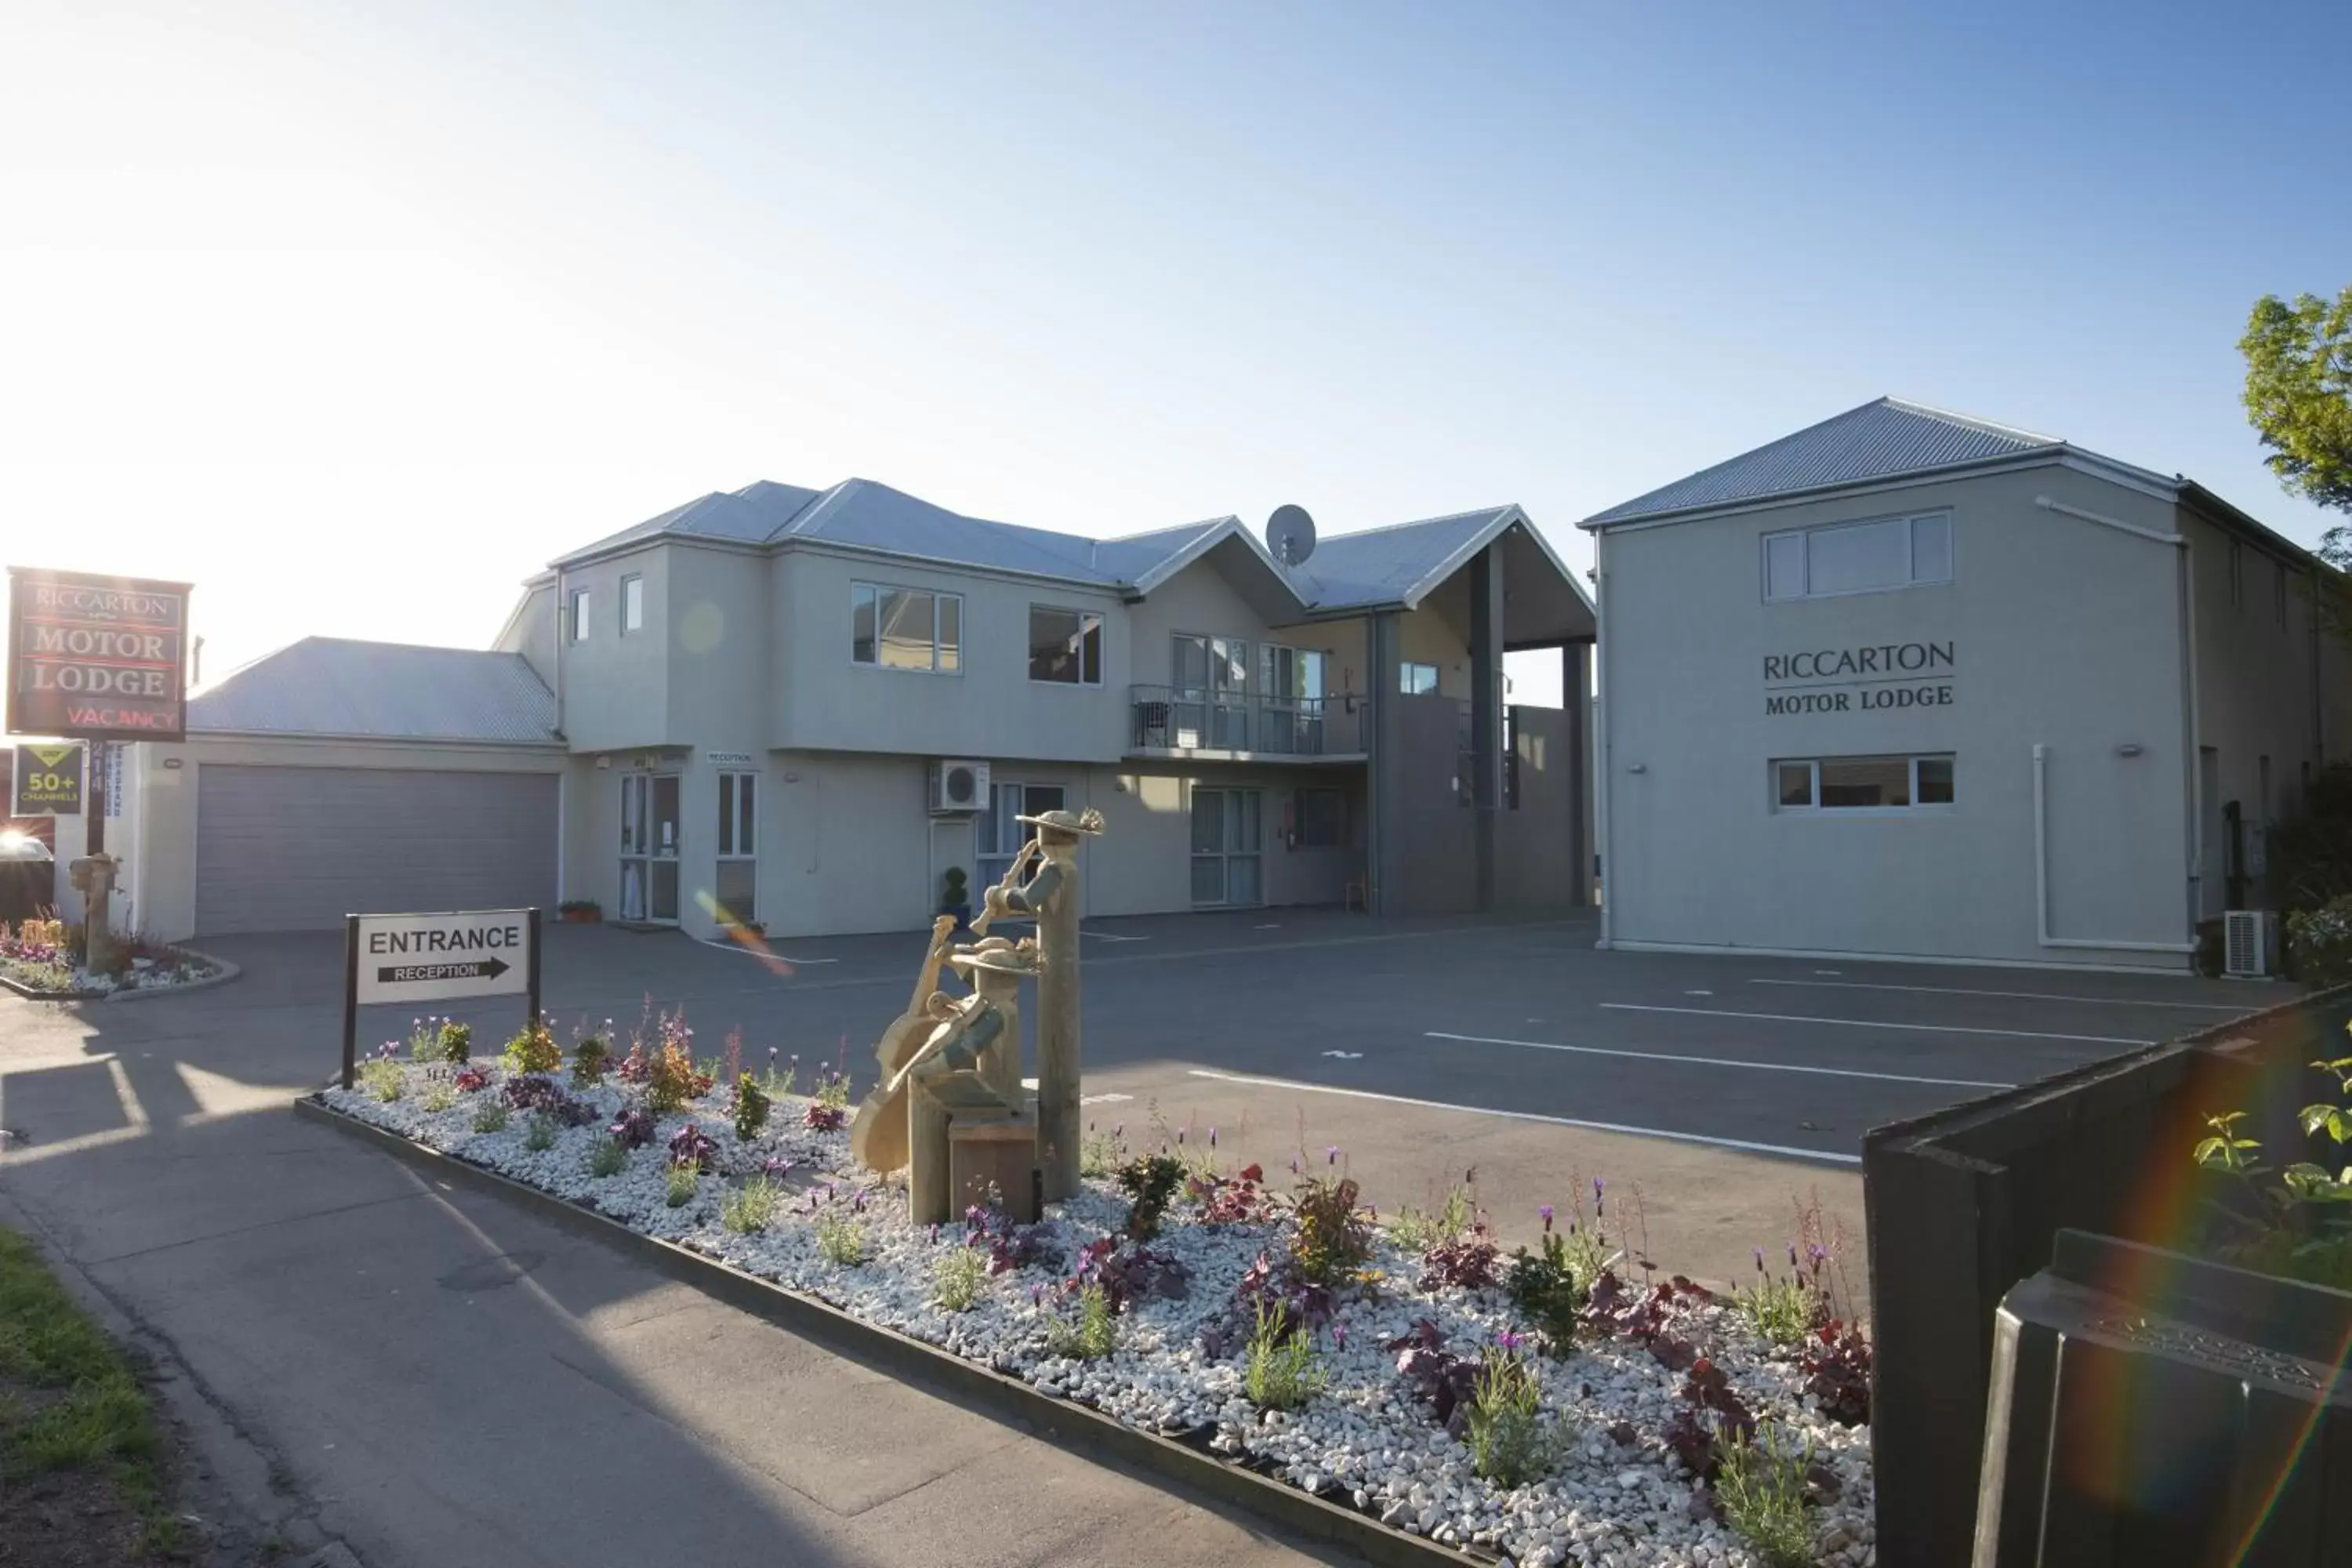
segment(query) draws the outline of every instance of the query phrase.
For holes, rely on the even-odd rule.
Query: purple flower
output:
[[[1553,1229],[1555,1212],[1553,1205],[1547,1204],[1538,1205],[1538,1213],[1545,1234],[1549,1234]]]
[[[1788,1254],[1790,1265],[1793,1268],[1799,1266],[1799,1260],[1797,1249],[1793,1242],[1788,1246]]]
[[[1757,1269],[1761,1275],[1765,1270],[1764,1258],[1761,1247],[1759,1246],[1754,1248],[1754,1258]]]
[[[1497,1332],[1496,1339],[1497,1346],[1507,1353],[1516,1353],[1526,1342],[1526,1337],[1509,1329],[1505,1329]]]
[[[1045,1287],[1042,1282],[1032,1284],[1031,1292],[1033,1306],[1041,1304]]]
[[[1330,1327],[1335,1349],[1344,1350],[1346,1340],[1346,1331],[1344,1323],[1334,1321]]]
[[[1114,1125],[1113,1138],[1123,1138],[1124,1127],[1123,1121]]]
[[[1180,1127],[1176,1131],[1176,1142],[1181,1146],[1185,1142],[1186,1135],[1186,1129]]]
[[[1327,1165],[1335,1165],[1340,1151],[1339,1145],[1328,1145],[1327,1149]]]
[[[1208,1137],[1209,1144],[1213,1149],[1216,1147],[1218,1141],[1218,1129],[1213,1125],[1209,1130]]]
[[[1296,1176],[1301,1173],[1302,1167],[1300,1157],[1294,1155],[1289,1162],[1290,1172]]]
[[[931,1223],[928,1228],[928,1239],[935,1245],[938,1239],[940,1226],[936,1223]]]
[[[1815,1243],[1808,1246],[1808,1254],[1816,1270],[1826,1261],[1827,1254],[1826,1250],[1821,1244]]]

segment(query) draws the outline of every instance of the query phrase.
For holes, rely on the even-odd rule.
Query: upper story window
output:
[[[644,624],[644,586],[642,574],[628,574],[620,580],[620,631],[624,636],[641,631]]]
[[[853,584],[853,662],[879,668],[942,673],[960,673],[961,595],[860,583]]]
[[[1769,602],[1889,590],[1952,581],[1953,559],[1950,514],[1937,513],[1785,531],[1763,536],[1765,597]]]
[[[1433,694],[1438,691],[1438,667],[1433,663],[1419,663],[1407,661],[1400,664],[1400,683],[1402,693],[1408,695]]]
[[[1097,613],[1032,605],[1029,611],[1029,677],[1032,681],[1093,686],[1103,681],[1103,616]]]
[[[1328,693],[1327,679],[1328,655],[1323,650],[1297,648],[1267,644],[1261,650],[1260,683],[1262,695],[1271,705],[1312,708],[1319,705]]]
[[[590,591],[585,588],[574,588],[569,595],[570,637],[572,642],[585,642],[590,636],[592,602]]]

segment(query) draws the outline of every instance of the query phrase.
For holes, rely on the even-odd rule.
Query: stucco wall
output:
[[[194,737],[181,744],[140,742],[125,775],[134,779],[137,823],[131,867],[136,921],[148,932],[164,940],[183,940],[194,932],[198,788],[203,768],[209,764],[476,772],[562,772],[566,759],[551,749],[254,738]],[[178,760],[178,768],[165,767],[166,760]]]
[[[1044,759],[1110,762],[1120,754],[1127,732],[1126,687],[1130,679],[1123,605],[1110,593],[922,568],[912,564],[796,550],[773,561],[771,591],[772,745],[785,750],[911,753],[927,757],[986,757],[1008,752]],[[963,598],[960,674],[950,675],[861,666],[852,662],[852,585],[860,582],[961,594]],[[1106,617],[1104,683],[1098,688],[1059,686],[1028,679],[1028,611],[1033,603],[1101,612]]]
[[[666,652],[667,689],[663,735],[672,745],[734,752],[759,750],[766,745],[769,683],[789,674],[774,666],[770,631],[768,579],[776,563],[761,557],[700,548],[672,547],[668,552],[663,622],[649,608],[647,632]]]
[[[1517,806],[1496,814],[1496,889],[1498,904],[1507,909],[1531,910],[1562,908],[1581,902],[1576,870],[1577,815],[1585,805],[1570,743],[1570,715],[1561,710],[1513,705],[1518,777]]]
[[[1601,545],[1608,684],[1608,915],[1616,942],[2180,968],[2172,954],[2042,948],[2036,927],[2032,746],[2048,746],[2051,926],[2058,938],[2174,943],[2188,940],[2187,779],[2179,570],[2174,548],[2035,507],[2041,494],[2163,533],[2174,522],[2169,504],[2071,470],[2048,468],[1603,535]],[[1761,535],[1780,530],[1937,510],[1951,510],[1955,566],[1951,584],[1769,605],[1761,593]],[[1957,666],[1930,683],[1952,691],[1950,706],[1768,714],[1763,659],[1769,655],[1924,642],[1951,644]],[[1892,815],[1774,811],[1769,773],[1771,759],[1952,752],[1957,804],[1940,811]]]
[[[575,751],[591,752],[660,744],[669,732],[667,709],[671,687],[667,647],[677,631],[671,582],[674,563],[686,556],[708,557],[718,553],[681,545],[657,544],[563,573],[560,583],[566,599],[574,589],[586,588],[591,594],[589,635],[584,641],[565,641],[561,648],[562,685],[549,684],[561,694],[559,724]],[[646,624],[641,631],[621,635],[619,580],[627,574],[643,574]],[[719,557],[744,574],[758,574],[765,565],[755,557],[732,553]]]
[[[552,583],[525,588],[517,610],[492,646],[496,651],[520,653],[542,680],[551,687],[554,678],[555,626]]]

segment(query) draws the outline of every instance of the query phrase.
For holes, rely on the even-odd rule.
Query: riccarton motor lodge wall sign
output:
[[[15,734],[174,741],[184,738],[188,585],[11,566],[8,638],[11,656],[6,724]]]

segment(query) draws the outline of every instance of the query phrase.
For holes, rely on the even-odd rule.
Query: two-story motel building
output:
[[[821,491],[767,482],[707,496],[567,554],[530,582],[491,650],[471,652],[311,637],[246,667],[191,701],[186,742],[135,748],[131,822],[117,832],[134,921],[163,937],[331,927],[351,910],[598,903],[604,916],[710,935],[736,921],[783,936],[919,928],[937,909],[950,867],[975,889],[1002,872],[1022,833],[1012,818],[1055,806],[1102,811],[1108,831],[1088,848],[1087,915],[1356,902],[1387,912],[1544,908],[1589,901],[1592,852],[1587,795],[1591,601],[1516,506],[1333,536],[1298,564],[1282,564],[1234,518],[1100,541],[962,516],[876,483],[854,479]],[[1568,710],[1507,704],[1503,653],[1559,648]]]

